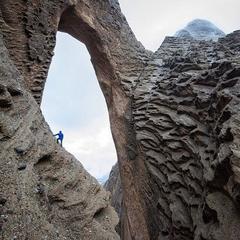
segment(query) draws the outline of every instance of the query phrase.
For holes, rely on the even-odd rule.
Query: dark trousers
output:
[[[61,148],[62,146],[62,139],[58,138],[57,141],[58,145],[60,142]]]

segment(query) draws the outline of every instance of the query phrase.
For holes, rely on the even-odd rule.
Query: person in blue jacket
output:
[[[58,136],[57,141],[58,144],[60,141],[61,147],[62,145],[62,144],[64,136],[62,132],[63,131],[59,131],[59,133],[58,133],[53,136]]]

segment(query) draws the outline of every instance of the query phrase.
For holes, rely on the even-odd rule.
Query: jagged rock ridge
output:
[[[116,194],[113,197],[121,210],[121,239],[128,240],[189,239],[204,240],[237,240],[240,234],[239,203],[239,168],[240,155],[239,122],[240,32],[236,31],[215,43],[207,41],[199,41],[192,39],[168,37],[156,53],[148,52],[136,39],[122,14],[117,1],[73,0],[45,0],[39,1],[3,0],[0,5],[0,155],[1,183],[0,206],[0,232],[3,240],[16,239],[85,240],[120,239],[114,229],[117,223],[116,216],[109,204],[109,195],[82,167],[76,159],[56,144],[39,108],[48,70],[55,44],[55,38],[57,30],[66,32],[85,44],[88,48],[95,71],[108,106],[111,126],[118,156],[118,167],[121,178],[122,201],[117,201]],[[121,182],[116,178],[117,185]],[[113,183],[112,189],[116,189]]]
[[[175,37],[187,37],[187,38],[191,37],[197,40],[212,40],[217,41],[220,37],[224,37],[225,35],[226,34],[212,23],[206,20],[200,19],[196,19],[187,24],[187,25],[185,28],[180,30],[176,32]]]

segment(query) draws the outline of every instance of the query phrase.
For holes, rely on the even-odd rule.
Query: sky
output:
[[[116,153],[111,134],[110,129],[106,103],[95,75],[88,51],[84,45],[67,34],[62,33],[58,33],[54,56],[50,68],[44,92],[43,99],[41,106],[44,115],[54,134],[61,130],[64,134],[63,147],[75,156],[91,174],[101,181],[107,177],[112,167],[117,160]]]
[[[120,5],[130,25],[139,41],[141,41],[146,48],[150,50],[157,50],[166,35],[172,36],[178,30],[182,29],[189,22],[197,18],[209,20],[226,33],[229,33],[240,28],[240,16],[239,12],[240,8],[240,0],[166,0],[139,0],[135,1],[127,0],[120,0]]]
[[[112,166],[117,160],[116,153],[111,134],[106,104],[94,72],[87,49],[83,44],[66,34],[62,33],[58,33],[54,56],[50,68],[44,92],[41,108],[46,120],[55,134],[61,129],[64,134],[64,139],[63,146],[77,158],[91,174],[101,182],[107,178]],[[198,18],[209,20],[226,33],[229,33],[240,28],[240,13],[239,15],[240,4],[239,0],[164,0],[139,0],[135,1],[127,0],[120,0],[120,6],[138,40],[142,42],[147,49],[154,51],[159,47],[165,36],[170,36],[183,27],[192,20]]]

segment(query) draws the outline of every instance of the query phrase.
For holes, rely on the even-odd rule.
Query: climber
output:
[[[63,131],[59,131],[59,133],[58,133],[53,136],[58,136],[57,141],[58,144],[60,141],[61,147],[62,145],[62,144],[64,136],[62,132]]]

